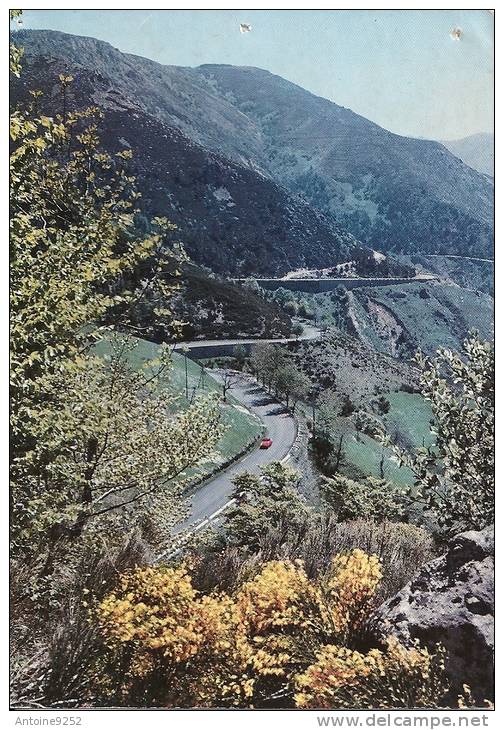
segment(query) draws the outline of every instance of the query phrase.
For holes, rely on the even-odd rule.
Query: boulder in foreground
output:
[[[494,699],[494,677],[493,662],[494,640],[494,529],[492,525],[481,531],[471,531],[459,534],[450,541],[447,554],[426,564],[412,581],[380,607],[373,617],[373,623],[381,636],[394,635],[407,645],[418,639],[421,645],[432,648],[439,642],[448,650],[447,671],[454,695],[449,698],[453,702],[462,691],[462,685],[467,683],[477,704]]]

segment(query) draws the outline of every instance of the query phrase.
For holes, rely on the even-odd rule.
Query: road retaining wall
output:
[[[187,356],[191,359],[195,360],[222,357],[231,357],[235,355],[237,346],[243,349],[248,356],[250,354],[254,345],[270,341],[258,339],[256,342],[246,342],[234,344],[217,343],[213,344],[184,343],[183,346],[187,351]],[[273,340],[270,342],[279,344],[290,349],[294,349],[301,341],[307,341],[300,339],[293,339],[291,340]],[[179,349],[174,350],[180,354],[182,350],[182,344]]]
[[[355,279],[349,278],[325,279],[256,279],[258,285],[265,289],[271,290],[282,288],[294,291],[299,291],[309,293],[320,293],[333,290],[341,285],[348,289],[367,287],[379,287],[412,283],[430,282],[434,280],[434,277],[416,278],[371,278]],[[247,280],[238,279],[237,282],[243,283]]]

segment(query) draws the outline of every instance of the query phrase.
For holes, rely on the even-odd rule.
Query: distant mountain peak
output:
[[[450,152],[460,159],[467,165],[480,172],[493,177],[494,173],[494,137],[493,133],[485,132],[480,132],[460,139],[445,141],[441,142]]]

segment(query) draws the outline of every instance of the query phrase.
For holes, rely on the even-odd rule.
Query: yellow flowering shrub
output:
[[[376,555],[368,555],[360,549],[355,549],[348,553],[337,555],[332,562],[326,585],[327,596],[330,604],[335,630],[345,636],[360,629],[372,610],[377,588],[382,578],[381,564]]]
[[[248,651],[247,671],[250,678],[255,706],[267,705],[267,698],[280,692],[288,685],[300,663],[300,638],[310,631],[319,612],[320,595],[317,587],[309,581],[301,562],[272,561],[266,564],[257,576],[243,585],[236,595],[237,614],[240,622],[240,631]]]
[[[301,628],[305,627],[308,620],[305,611],[307,599],[316,597],[316,588],[310,582],[300,562],[296,564],[286,561],[271,561],[265,565],[260,573],[252,580],[244,584],[237,595],[237,604],[241,619],[247,634],[257,635],[279,629],[297,627]]]
[[[102,630],[110,645],[119,642],[131,642],[146,649],[160,649],[165,656],[176,662],[184,661],[196,653],[204,638],[201,634],[197,614],[195,610],[196,592],[192,587],[191,580],[184,567],[174,569],[157,570],[153,568],[143,568],[121,576],[117,590],[108,596],[99,604],[98,613]]]
[[[103,691],[125,697],[140,695],[154,704],[172,706],[189,702],[195,706],[210,706],[220,698],[232,705],[241,698],[246,689],[241,687],[240,666],[246,663],[246,654],[240,657],[245,645],[238,640],[238,622],[234,600],[227,595],[200,596],[193,586],[186,568],[182,566],[177,568],[143,568],[121,576],[117,589],[101,601],[95,611],[109,650],[109,670],[113,672],[127,660],[128,666],[117,687],[106,680],[97,679]]]
[[[431,706],[437,687],[433,679],[433,658],[423,649],[406,649],[392,639],[383,652],[375,648],[366,655],[352,650],[343,640],[355,635],[369,614],[381,576],[379,559],[356,550],[336,557],[327,576],[321,582],[310,581],[301,562],[275,561],[264,564],[261,571],[232,594],[218,593],[203,596],[193,586],[187,567],[138,569],[121,576],[115,591],[104,598],[93,610],[106,644],[105,658],[95,670],[94,687],[110,701],[137,706],[194,707],[244,707],[293,706],[293,696],[298,707],[388,707]]]
[[[295,702],[297,707],[311,709],[378,709],[395,708],[436,708],[446,689],[443,678],[444,664],[444,653],[440,648],[433,656],[425,649],[415,648],[407,649],[394,638],[388,638],[385,650],[373,649],[365,654],[347,648],[329,645],[322,648],[315,663],[296,678],[296,689]]]

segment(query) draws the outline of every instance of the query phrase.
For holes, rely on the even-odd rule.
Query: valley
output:
[[[417,350],[433,355],[439,346],[459,349],[470,328],[476,327],[484,337],[492,338],[493,290],[491,215],[492,182],[437,143],[396,136],[361,117],[261,69],[206,65],[194,69],[159,65],[150,60],[125,54],[97,40],[43,31],[18,33],[26,51],[23,82],[14,86],[14,95],[22,102],[33,85],[45,92],[38,102],[47,113],[57,112],[62,102],[54,81],[61,72],[73,74],[65,102],[81,110],[94,103],[101,108],[100,133],[105,147],[114,155],[133,152],[127,171],[135,175],[141,194],[137,226],[148,233],[151,216],[164,215],[177,227],[168,235],[167,246],[182,244],[186,258],[173,264],[179,274],[166,279],[177,288],[170,306],[181,325],[173,354],[184,351],[193,361],[244,368],[259,343],[280,348],[311,381],[309,400],[329,389],[338,399],[338,409],[347,398],[364,411],[377,393],[409,396],[401,388],[417,385],[411,359]],[[348,416],[339,425],[349,436],[346,448],[349,476],[384,473],[382,451],[369,436],[358,432]],[[155,342],[173,341],[173,333],[156,326],[155,302],[136,313],[139,329]],[[401,472],[399,481],[411,480]],[[409,440],[399,428],[397,436]]]
[[[10,11],[10,396],[11,701],[13,710],[175,710],[278,710],[448,710],[465,711],[493,707],[494,353],[494,210],[493,143],[485,105],[463,74],[487,89],[490,40],[488,11],[467,10],[474,23],[448,32],[447,10],[246,10],[152,10],[86,10]],[[453,107],[453,77],[464,91]],[[459,120],[468,93],[472,116]]]

